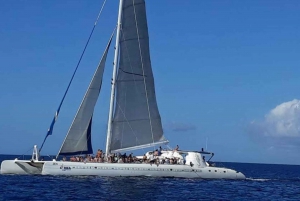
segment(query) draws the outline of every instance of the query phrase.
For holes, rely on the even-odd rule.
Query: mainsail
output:
[[[110,151],[114,152],[123,150],[147,147],[162,143],[169,142],[164,138],[160,115],[158,110],[155,93],[154,80],[151,65],[149,50],[149,42],[145,3],[144,0],[124,0],[122,10],[122,17],[120,41],[120,49],[119,66],[117,80],[116,89],[115,111],[112,125],[112,129]]]
[[[67,155],[84,154],[88,154],[93,153],[91,141],[91,133],[92,117],[94,110],[95,105],[97,101],[100,91],[102,83],[103,72],[104,70],[106,58],[113,35],[112,35],[107,46],[99,64],[96,70],[88,88],[80,106],[70,128],[66,137],[59,152],[59,155]]]

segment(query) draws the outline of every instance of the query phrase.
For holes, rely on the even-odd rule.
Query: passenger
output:
[[[110,154],[109,157],[109,162],[111,163],[115,162],[113,160],[113,154]]]
[[[174,151],[178,151],[179,150],[179,146],[177,145]]]
[[[159,157],[162,153],[162,150],[161,145],[158,151],[158,155]]]
[[[157,148],[154,152],[154,156],[158,156],[158,150]]]
[[[146,154],[144,154],[143,159],[143,163],[146,163],[147,162],[147,158]]]
[[[76,157],[72,156],[70,159],[71,162],[76,162]]]
[[[64,161],[66,161],[66,157],[64,155],[63,160]]]
[[[155,157],[155,162],[157,166],[160,164],[159,158],[157,157]]]
[[[122,159],[125,164],[127,161],[127,156],[125,152],[122,156]]]
[[[159,149],[160,153],[162,151],[162,147],[160,145]]]
[[[122,159],[123,158],[119,158],[118,163],[124,163]]]
[[[98,160],[93,156],[91,156],[91,162],[95,162],[95,160]]]
[[[128,161],[129,163],[133,163],[133,153],[131,153],[128,157]]]
[[[116,162],[114,160],[115,154],[111,154],[110,157],[110,162],[112,163]]]
[[[104,154],[99,160],[100,164],[102,162],[107,162],[107,158]]]
[[[114,154],[114,162],[118,162],[118,159],[117,154]]]
[[[141,162],[135,155],[133,158],[133,163],[141,163]]]
[[[98,149],[97,154],[97,158],[100,158],[102,155],[102,150]]]
[[[148,159],[150,164],[151,164],[155,163],[155,159],[153,154],[150,154]]]
[[[87,162],[91,162],[91,155],[87,155]]]

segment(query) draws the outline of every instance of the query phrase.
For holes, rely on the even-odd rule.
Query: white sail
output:
[[[152,146],[158,143],[166,143],[168,142],[163,135],[161,120],[156,100],[154,82],[150,58],[149,47],[149,40],[145,4],[144,0],[124,0],[122,8],[121,34],[119,39],[120,43],[120,51],[118,75],[116,85],[117,89],[116,92],[115,109],[110,147],[112,152],[119,150],[143,147]]]
[[[112,38],[111,37],[102,57],[100,62],[96,70],[88,88],[80,106],[75,117],[73,121],[66,137],[59,152],[59,155],[89,154],[93,153],[91,141],[91,133],[92,117],[94,110],[95,105],[97,101],[100,91],[102,83],[103,71],[104,71],[105,63],[107,55]]]

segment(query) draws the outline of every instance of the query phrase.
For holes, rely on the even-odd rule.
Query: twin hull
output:
[[[42,172],[43,167],[44,163],[42,162],[34,162],[30,160],[4,160],[1,164],[1,174],[41,174]]]
[[[112,176],[140,176],[163,177],[197,178],[210,179],[245,179],[245,176],[241,173],[231,169],[214,167],[192,167],[187,165],[151,164],[139,164],[117,163],[88,163],[78,162],[56,161],[38,161],[39,165],[33,165],[38,162],[35,162],[20,160],[7,160],[2,162],[1,167],[1,174],[32,174],[55,175],[83,175]],[[43,164],[42,167],[40,165]]]

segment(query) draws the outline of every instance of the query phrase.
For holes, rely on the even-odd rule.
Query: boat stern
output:
[[[243,173],[236,171],[236,179],[246,179],[246,177]]]

